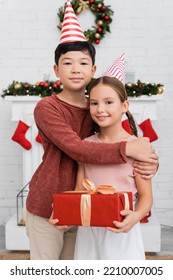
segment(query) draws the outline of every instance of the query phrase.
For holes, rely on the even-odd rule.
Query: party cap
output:
[[[82,41],[86,41],[86,37],[85,37],[83,32],[81,28],[75,13],[70,2],[70,0],[67,0],[62,26],[60,41],[60,43],[64,43]]]
[[[105,76],[114,77],[121,81],[124,85],[125,79],[124,68],[125,58],[125,54],[123,53],[112,65],[112,66],[107,69],[102,76]]]

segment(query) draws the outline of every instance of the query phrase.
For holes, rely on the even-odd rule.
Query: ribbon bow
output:
[[[89,1],[79,0],[79,6],[76,12],[77,14],[81,14],[79,13],[84,12],[85,13],[87,8],[89,7],[88,4],[89,6]]]
[[[110,185],[101,185],[97,187],[95,186],[93,182],[92,182],[87,179],[83,179],[82,183],[85,189],[91,194],[97,193],[106,194],[114,194],[116,192],[116,188],[114,186]]]

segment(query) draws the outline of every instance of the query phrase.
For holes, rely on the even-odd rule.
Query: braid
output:
[[[126,113],[126,115],[128,118],[130,125],[131,131],[132,129],[132,134],[138,137],[137,127],[136,126],[135,121],[132,115],[128,110]]]

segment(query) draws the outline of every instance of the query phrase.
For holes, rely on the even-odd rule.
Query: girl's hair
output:
[[[87,89],[89,95],[92,88],[93,88],[99,84],[103,84],[107,85],[111,87],[118,93],[120,100],[122,103],[126,101],[128,98],[127,93],[125,87],[122,82],[120,82],[117,78],[113,77],[103,76],[101,77],[96,79],[92,79],[92,80],[88,86]],[[128,111],[127,110],[126,115],[129,121],[130,127],[133,135],[138,136],[137,132],[137,128],[133,117],[131,113]]]
[[[80,51],[85,52],[86,50],[89,54],[92,60],[92,64],[95,65],[95,58],[96,52],[95,48],[91,42],[87,41],[78,41],[80,42],[75,42],[63,43],[58,45],[55,51],[55,62],[58,66],[59,59],[61,55],[66,53],[70,51]]]

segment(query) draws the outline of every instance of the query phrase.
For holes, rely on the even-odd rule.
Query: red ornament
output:
[[[53,89],[54,88],[57,88],[60,84],[61,83],[60,80],[58,80],[52,84]]]
[[[105,11],[106,10],[106,6],[102,5],[101,10],[101,11]]]
[[[56,83],[58,87],[61,83],[60,80],[57,80]]]
[[[96,1],[94,0],[89,0],[89,3],[92,4]]]
[[[100,42],[101,41],[97,39],[96,41],[95,39],[95,44],[99,44]]]
[[[39,85],[39,86],[44,87],[44,82],[40,82]]]
[[[28,83],[24,84],[24,88],[28,88],[28,84],[26,84]]]
[[[104,18],[106,21],[110,18],[109,17],[108,15],[105,15]]]
[[[103,30],[100,26],[97,30],[98,33],[102,33]]]
[[[44,85],[44,87],[47,87],[45,88],[49,87],[49,83],[47,82],[45,82]]]
[[[54,88],[58,88],[56,87],[58,86],[56,82],[52,84],[53,89]]]

